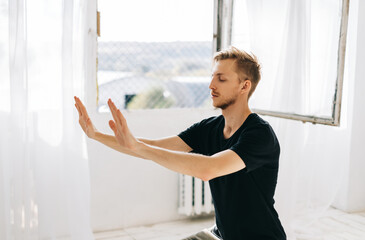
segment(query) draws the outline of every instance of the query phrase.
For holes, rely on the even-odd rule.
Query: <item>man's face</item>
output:
[[[235,61],[231,59],[227,59],[225,60],[221,60],[215,63],[213,68],[212,79],[209,87],[211,90],[211,95],[213,102],[213,106],[217,108],[225,109],[235,103],[239,95],[241,87],[239,77],[235,70],[236,66]]]

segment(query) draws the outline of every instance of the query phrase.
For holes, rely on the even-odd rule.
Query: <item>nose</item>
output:
[[[212,90],[216,89],[214,83],[213,84],[214,79],[213,77],[210,83],[209,88],[210,89]]]

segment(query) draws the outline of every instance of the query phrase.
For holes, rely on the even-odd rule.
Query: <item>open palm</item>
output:
[[[123,147],[131,150],[135,150],[136,147],[138,142],[137,140],[130,131],[127,125],[127,124],[126,120],[121,112],[109,98],[108,103],[109,107],[111,111],[114,121],[112,120],[109,121],[109,125],[111,129],[112,129],[119,144]]]
[[[96,134],[97,131],[88,115],[87,111],[80,99],[75,96],[75,106],[78,111],[79,115],[79,123],[81,127],[85,133],[89,138],[94,138]]]

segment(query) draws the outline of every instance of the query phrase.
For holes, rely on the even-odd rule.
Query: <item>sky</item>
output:
[[[214,0],[152,0],[98,0],[98,9],[101,13],[101,36],[99,41],[133,41],[148,42],[195,41],[211,41],[213,33],[213,10]]]

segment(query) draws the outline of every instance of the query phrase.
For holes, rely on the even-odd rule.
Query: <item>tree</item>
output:
[[[161,87],[154,87],[133,97],[133,98],[127,106],[127,109],[147,109],[164,108],[168,108],[174,105],[175,102],[173,98],[167,94],[165,90]]]

